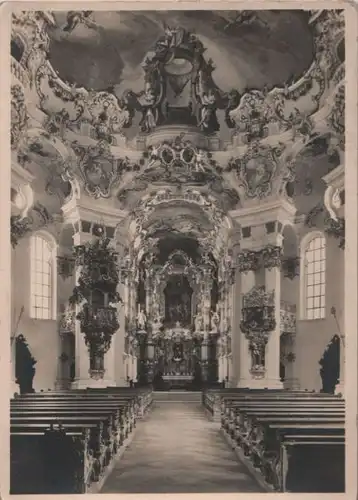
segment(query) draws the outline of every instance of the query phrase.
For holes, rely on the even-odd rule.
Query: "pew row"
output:
[[[345,404],[343,399],[336,396],[294,391],[239,391],[241,390],[210,394],[206,404],[219,405],[221,428],[228,442],[255,475],[267,491],[317,493],[329,492],[334,493],[345,492]]]
[[[101,486],[115,462],[124,451],[131,439],[138,420],[142,418],[150,409],[152,398],[151,391],[138,393],[111,389],[111,390],[51,392],[27,395],[11,400],[10,411],[11,494],[20,494],[89,493],[99,491]]]

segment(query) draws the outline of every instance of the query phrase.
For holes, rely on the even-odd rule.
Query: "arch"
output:
[[[229,216],[223,212],[209,196],[205,196],[200,192],[196,190],[188,190],[183,193],[173,192],[169,189],[162,189],[157,191],[152,195],[148,195],[142,198],[136,209],[132,211],[133,218],[129,225],[128,236],[130,241],[134,241],[143,230],[143,226],[158,209],[166,205],[176,204],[180,204],[188,206],[193,205],[200,209],[205,216],[213,225],[216,229],[229,232],[233,229],[233,225]]]
[[[57,242],[54,236],[50,233],[43,230],[39,230],[32,234],[30,240],[30,316],[34,319],[55,320],[57,316]]]
[[[324,319],[326,314],[326,239],[324,233],[320,231],[311,231],[302,238],[300,245],[300,319],[307,320]]]

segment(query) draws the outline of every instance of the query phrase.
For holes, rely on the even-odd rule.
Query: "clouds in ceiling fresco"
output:
[[[147,11],[117,12],[97,11],[90,15],[95,24],[93,28],[80,24],[70,33],[61,30],[66,24],[66,12],[59,12],[54,15],[59,29],[54,29],[51,35],[50,61],[63,79],[95,90],[102,90],[112,86],[119,95],[126,87],[138,91],[143,89],[143,73],[141,65],[145,55],[163,33],[165,25],[182,27],[196,34],[207,49],[205,56],[213,59],[216,69],[214,73],[215,81],[223,90],[270,87],[282,84],[293,77],[298,77],[309,67],[313,57],[313,43],[307,22],[307,14],[303,11],[280,11],[241,11],[241,23],[235,22],[240,14],[236,11]]]

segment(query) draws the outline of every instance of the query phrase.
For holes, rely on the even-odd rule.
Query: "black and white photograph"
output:
[[[347,343],[358,331],[346,322],[346,199],[350,197],[346,176],[346,11],[342,8],[309,10],[297,2],[297,9],[212,10],[168,4],[160,10],[117,8],[102,10],[99,4],[81,2],[84,10],[68,10],[72,4],[58,1],[54,10],[18,7],[13,3],[8,54],[11,91],[11,164],[9,200],[10,346],[9,381],[10,495],[103,494],[164,494],[287,493],[346,493]],[[353,290],[357,270],[355,261],[351,268]]]

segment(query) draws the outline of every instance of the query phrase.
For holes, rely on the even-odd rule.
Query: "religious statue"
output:
[[[94,124],[95,132],[98,140],[103,140],[109,143],[113,142],[112,141],[111,132],[111,126],[110,119],[105,109],[104,109],[102,113],[100,113],[97,119]]]
[[[215,309],[217,310],[212,311],[211,322],[211,330],[213,333],[217,333],[219,332],[219,328],[220,318],[217,308]]]
[[[137,323],[138,327],[142,330],[145,330],[146,326],[146,320],[147,322],[146,316],[144,310],[143,312],[140,306],[139,307],[137,318]]]
[[[23,394],[34,393],[33,384],[33,380],[36,371],[35,366],[37,362],[33,357],[30,351],[29,347],[25,338],[21,333],[15,339],[15,372],[16,382],[19,386],[21,395]]]
[[[183,28],[175,27],[173,28],[169,26],[165,28],[165,38],[169,48],[175,48],[181,45],[183,41],[186,34],[185,30]]]
[[[158,333],[160,330],[162,326],[162,318],[158,315],[157,314],[152,322],[152,327],[153,333]]]
[[[167,61],[170,57],[174,50],[182,44],[184,40],[188,35],[184,29],[176,27],[175,28],[166,26],[164,30],[165,34],[156,42],[155,49],[155,54],[158,59],[162,61]]]
[[[203,150],[199,149],[197,152],[194,164],[196,173],[197,172],[205,172],[205,165],[206,159],[205,154]]]
[[[200,312],[198,312],[195,318],[195,331],[198,332],[202,331],[203,327],[203,318]]]
[[[144,101],[142,105],[143,107],[143,114],[142,119],[140,124],[142,132],[150,132],[154,130],[157,124],[157,113],[155,109],[156,97],[153,89],[150,87],[146,89],[144,96]]]
[[[216,97],[214,91],[210,88],[207,92],[202,92],[200,96],[201,100],[201,106],[198,126],[205,132],[210,134],[218,131],[220,127],[217,119],[216,112],[217,107],[216,102]]]

